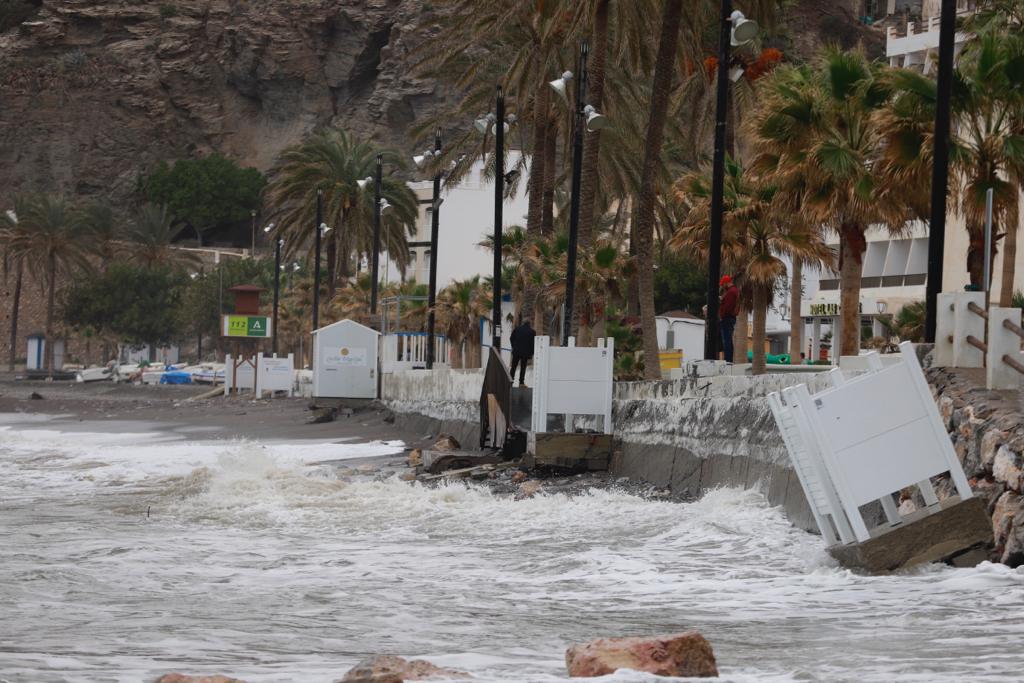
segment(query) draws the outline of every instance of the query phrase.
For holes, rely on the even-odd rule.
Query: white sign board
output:
[[[257,365],[256,369],[257,385],[256,390],[257,396],[262,397],[264,392],[272,393],[279,391],[287,392],[288,397],[293,395],[295,382],[294,371],[294,359],[292,353],[283,358],[274,357],[267,357],[260,353],[257,358]]]
[[[314,331],[313,398],[361,398],[372,399],[377,397],[377,380],[379,333],[354,321],[342,320]]]

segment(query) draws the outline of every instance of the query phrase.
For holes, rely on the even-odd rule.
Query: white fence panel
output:
[[[225,359],[224,384],[224,394],[229,395],[232,390],[243,390],[255,391],[256,375],[255,369],[256,357],[242,357],[234,358],[228,354]]]
[[[547,432],[548,414],[562,414],[566,416],[566,429],[571,431],[573,416],[578,415],[603,415],[603,429],[606,434],[613,433],[611,416],[614,362],[614,342],[611,338],[599,340],[597,347],[576,347],[573,337],[567,347],[551,347],[549,336],[539,336],[535,338],[532,430],[537,433]]]
[[[383,335],[381,343],[381,352],[382,372],[391,373],[414,369],[423,369],[427,368],[428,334],[419,332],[399,332]],[[446,337],[442,335],[435,335],[435,368],[446,367],[448,358],[448,346]]]

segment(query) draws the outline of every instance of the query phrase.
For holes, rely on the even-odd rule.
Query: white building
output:
[[[437,285],[439,290],[454,280],[462,280],[478,275],[485,278],[493,273],[493,252],[479,244],[494,232],[494,180],[486,179],[483,161],[477,161],[463,179],[453,187],[442,187],[438,244]],[[425,284],[429,282],[430,261],[434,256],[429,247],[431,235],[433,181],[426,180],[408,184],[419,199],[420,210],[415,237],[410,238],[410,263],[405,279]],[[525,226],[528,207],[525,182],[520,182],[515,193],[505,199],[503,211],[503,229],[515,226]],[[399,277],[397,267],[386,258],[387,268],[381,279],[392,281]],[[511,169],[518,163],[522,153],[514,151],[506,154],[506,168]]]

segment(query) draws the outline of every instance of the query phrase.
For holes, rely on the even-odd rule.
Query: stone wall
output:
[[[956,370],[948,368],[929,368],[926,373],[956,452],[976,494],[987,499],[992,519],[995,545],[992,558],[1015,567],[1024,564],[1024,441],[1024,413],[1022,409],[1020,392],[990,391],[984,389],[984,370]],[[948,486],[939,489],[940,497],[948,494]],[[914,506],[918,502],[910,501],[907,505]]]

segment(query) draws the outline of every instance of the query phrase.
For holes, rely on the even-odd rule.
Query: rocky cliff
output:
[[[121,200],[133,191],[138,174],[160,160],[215,150],[265,170],[280,151],[320,125],[333,122],[390,145],[406,144],[405,127],[416,118],[428,114],[443,98],[433,83],[416,80],[405,66],[405,54],[429,33],[431,5],[420,0],[182,0],[162,3],[134,0],[45,0],[37,16],[0,36],[0,197],[19,190],[56,189],[75,195],[104,195]]]

